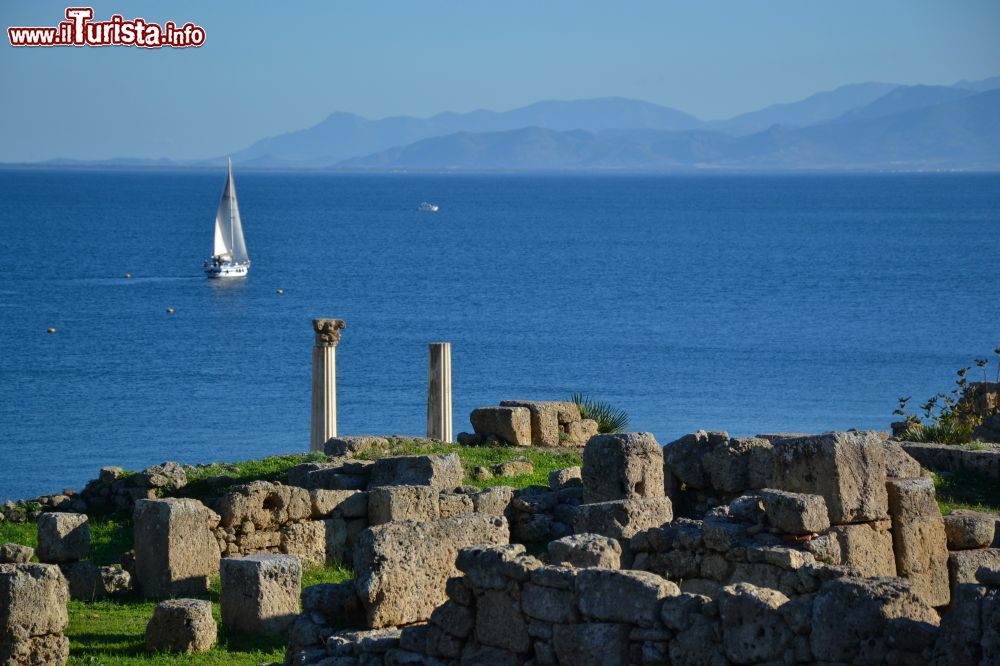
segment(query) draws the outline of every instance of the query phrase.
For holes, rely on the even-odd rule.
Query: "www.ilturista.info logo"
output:
[[[70,7],[65,10],[66,20],[53,27],[8,27],[7,32],[12,47],[94,46],[134,46],[144,48],[156,48],[169,47],[174,48],[199,47],[205,42],[206,34],[204,28],[189,22],[179,27],[171,20],[162,25],[148,22],[141,17],[126,21],[122,15],[112,15],[109,21],[92,22],[94,13],[91,7]]]

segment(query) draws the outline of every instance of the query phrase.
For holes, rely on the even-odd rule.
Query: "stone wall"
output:
[[[904,442],[898,442],[902,448],[922,465],[929,468],[942,471],[960,471],[972,473],[996,481],[1000,481],[1000,445],[982,450],[968,450],[961,446],[931,443]]]

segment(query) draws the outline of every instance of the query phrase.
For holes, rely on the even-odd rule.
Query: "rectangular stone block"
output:
[[[368,512],[368,498],[366,492],[354,490],[338,490],[314,489],[309,492],[312,504],[312,517],[316,519],[337,516],[345,518],[351,518],[366,517]]]
[[[947,540],[943,519],[936,501],[933,481],[929,476],[906,479],[894,478],[887,482],[888,497],[897,574],[910,580],[914,593],[930,606],[938,607],[948,605],[950,598]]]
[[[781,490],[822,495],[825,499],[831,523],[836,524],[860,523],[883,519],[887,514],[885,447],[877,432],[829,432],[818,436],[775,441],[773,460],[773,487]]]
[[[554,625],[552,644],[559,664],[571,664],[575,666],[625,666],[630,663],[628,634],[630,625],[617,623],[590,622],[592,623],[564,624]]]
[[[37,556],[40,561],[50,563],[72,562],[85,558],[89,551],[90,539],[88,516],[84,514],[48,512],[40,515],[37,522],[38,534]]]
[[[459,457],[455,454],[430,454],[426,455],[394,456],[380,459],[374,463],[369,489],[385,486],[414,485],[430,486],[440,490],[451,491],[463,484],[464,472]]]
[[[576,533],[592,533],[612,538],[621,542],[630,538],[639,532],[664,525],[672,520],[672,505],[669,499],[665,497],[630,499],[581,505],[576,515],[576,519],[573,526]]]
[[[212,529],[218,525],[219,517],[198,501],[191,499],[168,498],[136,501],[134,513],[135,584],[145,597],[170,597],[199,595],[207,592],[210,578],[219,571],[220,550]]]
[[[505,400],[500,403],[500,407],[523,407],[528,409],[530,414],[531,442],[536,445],[555,447],[560,445],[560,436],[561,432],[559,418],[560,410],[559,403],[517,400]]]
[[[299,599],[301,592],[301,563],[297,557],[289,555],[252,555],[247,557],[223,559],[221,565],[221,586],[219,600],[223,624],[230,632],[259,633],[269,635],[281,635],[289,628],[299,611]]]
[[[471,411],[470,420],[476,434],[482,436],[493,436],[502,441],[512,445],[521,446],[531,446],[531,413],[526,407],[499,407],[481,407]]]
[[[310,520],[294,523],[290,523],[281,528],[281,550],[288,555],[295,555],[300,559],[303,566],[310,567],[316,567],[323,566],[327,560],[327,521],[321,520]]]
[[[583,482],[583,502],[590,503],[639,498],[664,497],[663,462],[663,451],[651,433],[617,433],[592,437],[584,449],[582,474]]]
[[[840,547],[842,564],[856,568],[864,576],[893,576],[897,575],[892,537],[889,529],[889,521],[879,521],[877,522],[836,526],[831,528],[830,533],[835,535]]]
[[[824,498],[819,495],[764,489],[760,493],[768,523],[779,530],[788,534],[801,535],[825,532],[830,526],[829,516]]]
[[[459,549],[479,544],[496,545],[509,543],[510,532],[505,518],[484,514],[472,513],[426,522],[392,522],[368,528],[362,532],[355,548],[354,561],[356,589],[366,610],[370,627],[377,628],[410,624],[428,619],[434,609],[446,600],[445,588],[448,579],[457,575],[456,560]]]
[[[427,485],[396,485],[374,488],[369,492],[368,505],[368,515],[369,525],[373,526],[394,521],[405,520],[428,521],[439,517],[440,494],[437,488]]]

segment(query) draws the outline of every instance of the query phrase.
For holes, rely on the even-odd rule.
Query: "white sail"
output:
[[[216,215],[214,235],[214,256],[223,257],[237,263],[249,263],[249,258],[247,252],[241,223],[232,170],[231,160],[229,160],[228,175]]]

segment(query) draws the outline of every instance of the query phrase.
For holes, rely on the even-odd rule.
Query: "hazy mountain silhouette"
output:
[[[427,139],[339,163],[339,167],[368,169],[505,170],[535,169],[546,170],[611,169],[648,170],[705,168],[744,169],[907,169],[1000,168],[1000,89],[939,103],[868,117],[863,113],[856,118],[792,129],[776,126],[751,135],[734,137],[721,132],[643,130],[563,131],[534,127],[501,132],[461,133]],[[906,105],[893,97],[868,112],[876,115],[893,104]],[[931,93],[921,91],[913,97],[925,101]]]

